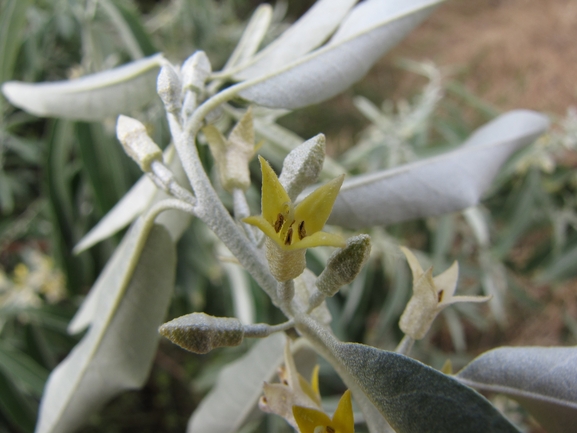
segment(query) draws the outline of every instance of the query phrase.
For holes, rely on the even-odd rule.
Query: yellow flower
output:
[[[321,231],[329,216],[343,181],[343,175],[318,188],[297,205],[293,204],[284,188],[279,181],[277,176],[266,160],[259,156],[262,173],[262,215],[246,217],[243,221],[259,228],[266,236],[267,257],[271,271],[278,281],[286,281],[294,278],[301,274],[305,267],[305,251],[307,247],[324,246],[345,247],[345,242],[341,236]]]
[[[354,420],[352,408],[351,395],[348,389],[341,398],[332,419],[322,411],[306,407],[297,406],[293,406],[293,414],[299,429],[301,433],[354,433]]]
[[[424,271],[413,253],[405,247],[401,247],[411,269],[413,278],[413,295],[407,305],[399,321],[399,326],[404,333],[416,340],[423,338],[429,329],[439,312],[449,305],[461,302],[484,302],[490,299],[490,296],[454,296],[457,285],[458,275],[458,264],[456,260],[451,267],[442,273],[434,277],[432,275],[432,268]]]

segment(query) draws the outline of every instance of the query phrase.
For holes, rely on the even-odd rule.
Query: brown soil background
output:
[[[441,5],[424,24],[409,36],[402,44],[386,57],[385,62],[400,56],[416,60],[431,60],[441,67],[455,67],[453,78],[463,83],[470,92],[502,109],[527,108],[554,114],[563,115],[568,107],[577,104],[577,0],[453,0]],[[403,95],[411,84],[411,78],[407,77],[397,84],[396,94]]]

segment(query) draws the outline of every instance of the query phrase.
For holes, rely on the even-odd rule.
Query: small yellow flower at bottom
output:
[[[315,409],[298,406],[293,406],[293,414],[298,426],[300,433],[354,433],[354,420],[350,390],[347,390],[340,399],[338,406],[332,418],[323,412]]]
[[[244,222],[256,226],[267,236],[266,241],[267,257],[272,274],[279,281],[285,281],[295,278],[301,274],[305,267],[305,254],[306,248],[318,246],[326,246],[343,247],[347,244],[341,236],[321,231],[329,216],[343,181],[344,175],[334,179],[328,183],[318,188],[295,207],[279,180],[277,176],[266,160],[259,155],[262,173],[262,195],[261,202],[262,214],[258,216],[251,216],[243,219]]]

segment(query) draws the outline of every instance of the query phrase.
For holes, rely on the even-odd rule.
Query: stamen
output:
[[[444,293],[444,290],[440,290],[438,293],[438,303],[442,302],[443,297]]]
[[[293,231],[292,227],[289,227],[285,240],[285,245],[291,245],[292,241],[292,237]]]
[[[326,432],[329,433],[335,433],[335,430],[330,426],[326,426]]]
[[[302,221],[299,225],[298,233],[299,235],[299,239],[303,240],[302,239],[307,236],[306,230],[305,227],[305,221]]]
[[[277,219],[274,225],[275,232],[278,233],[281,229],[284,222],[284,217],[280,212],[277,217]]]

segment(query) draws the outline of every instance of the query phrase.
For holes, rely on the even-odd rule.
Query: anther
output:
[[[305,221],[302,221],[299,225],[298,233],[299,235],[299,239],[301,239],[301,240],[307,236],[306,230],[305,227]]]
[[[444,293],[444,290],[440,290],[438,293],[438,302],[440,303],[442,301]]]
[[[285,240],[285,245],[291,245],[292,241],[292,237],[293,231],[292,227],[289,227]]]
[[[284,218],[282,214],[280,212],[277,217],[277,219],[274,225],[275,232],[278,233],[281,229],[283,225],[284,221]]]

